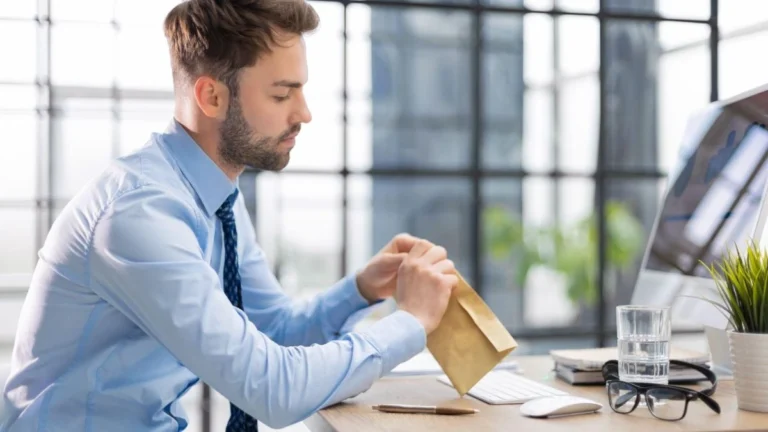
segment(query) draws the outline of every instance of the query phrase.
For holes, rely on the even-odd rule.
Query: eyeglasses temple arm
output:
[[[718,381],[716,376],[713,371],[696,364],[688,364],[691,366],[696,370],[697,370],[705,376],[712,382],[712,387],[702,392],[697,392],[697,394],[702,401],[706,404],[714,411],[719,414],[721,413],[721,409],[719,405],[715,400],[710,397],[710,395],[714,394],[717,387]]]
[[[637,397],[637,393],[635,392],[631,392],[633,393],[627,393],[621,396],[615,400],[614,405],[617,409],[621,407],[628,402],[632,401],[633,399]]]
[[[721,413],[721,409],[718,403],[713,399],[709,396],[703,393],[699,392],[697,394],[700,399],[706,404],[714,411],[719,414]]]

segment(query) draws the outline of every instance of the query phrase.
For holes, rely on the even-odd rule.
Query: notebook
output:
[[[555,364],[556,375],[561,379],[570,384],[604,384],[604,379],[600,370],[580,370],[559,364]],[[669,383],[679,384],[700,381],[708,379],[704,375],[697,371],[689,368],[678,368],[671,366],[669,372]]]
[[[564,350],[554,350],[550,351],[550,355],[556,364],[562,365],[569,368],[583,371],[600,370],[605,362],[609,360],[614,360],[618,358],[618,352],[617,347],[609,347],[605,348]],[[672,346],[669,358],[690,363],[702,365],[710,361],[709,354]]]

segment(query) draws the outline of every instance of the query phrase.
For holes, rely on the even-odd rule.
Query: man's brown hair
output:
[[[260,56],[271,51],[271,46],[279,45],[279,31],[299,35],[315,30],[319,23],[319,18],[313,7],[304,0],[188,0],[179,4],[169,12],[164,21],[164,33],[168,41],[175,86],[203,75],[209,75],[226,84],[231,92],[237,92],[237,72],[242,68],[254,65]]]

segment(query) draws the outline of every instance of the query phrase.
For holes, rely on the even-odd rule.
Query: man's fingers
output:
[[[433,264],[438,262],[447,258],[447,253],[446,249],[440,246],[434,246],[425,253],[422,259],[429,264]]]
[[[419,240],[409,251],[408,255],[413,258],[419,258],[423,256],[431,247],[431,243],[425,240]]]
[[[388,268],[393,267],[397,268],[408,255],[407,253],[383,253],[378,258],[379,262]]]
[[[411,251],[414,246],[421,241],[426,242],[431,246],[433,246],[432,243],[406,233],[401,233],[394,237],[392,243],[396,252],[403,252],[407,253]]]
[[[395,251],[408,253],[418,241],[418,238],[406,233],[402,233],[394,236],[392,243],[394,247]]]
[[[455,274],[455,267],[452,261],[447,259],[443,259],[432,266],[433,270],[439,273],[444,274]]]
[[[458,284],[458,277],[454,274],[443,274],[441,276],[445,282],[451,286],[453,288],[455,288]]]

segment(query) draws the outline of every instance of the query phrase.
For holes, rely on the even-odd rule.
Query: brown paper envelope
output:
[[[427,337],[427,347],[441,367],[461,397],[516,347],[517,343],[483,300],[466,282],[457,271],[459,283],[452,293],[446,312],[439,326]]]

